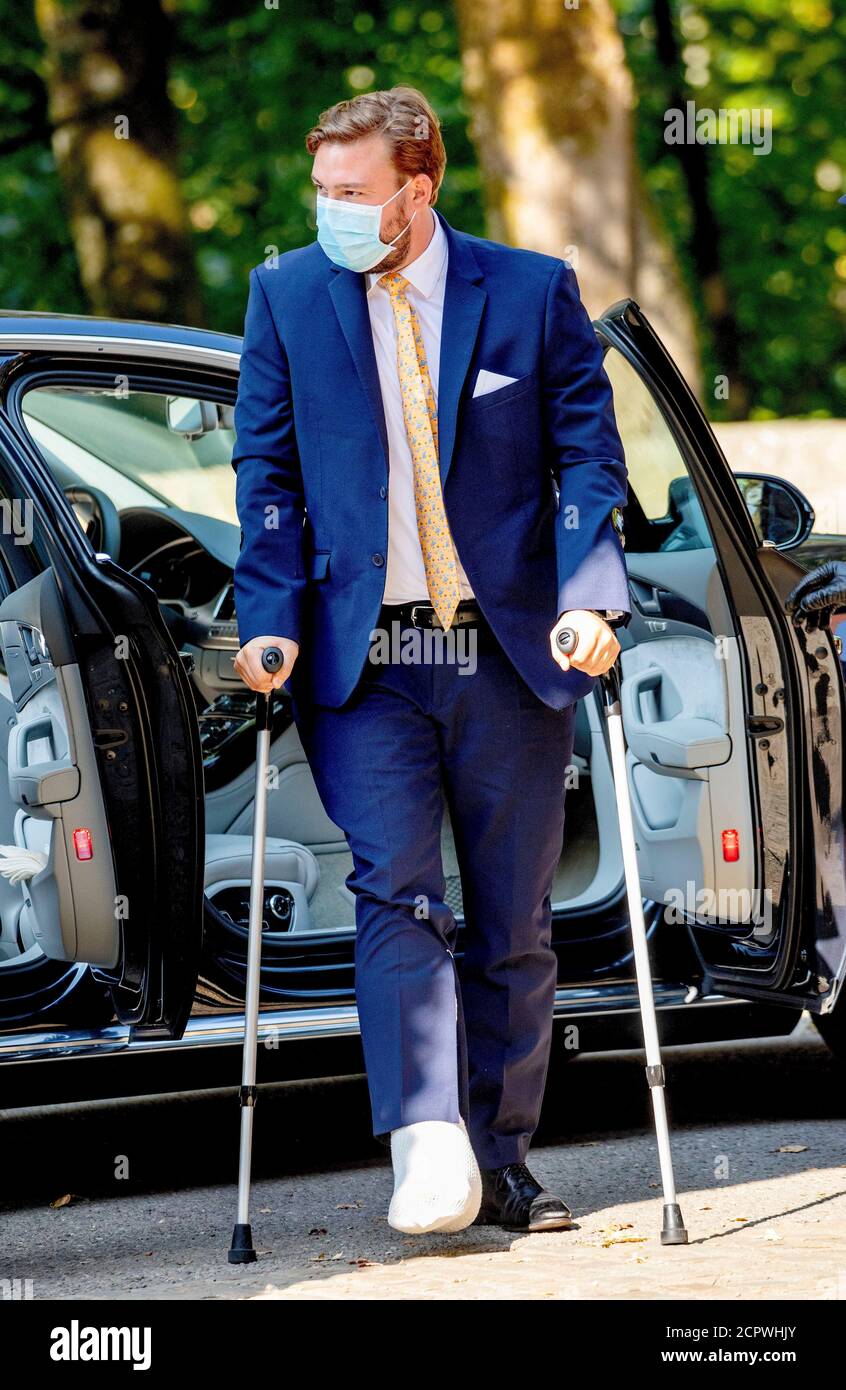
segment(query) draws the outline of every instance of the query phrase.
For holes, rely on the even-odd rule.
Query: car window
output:
[[[54,385],[33,387],[24,395],[21,407],[24,421],[48,463],[65,480],[68,472],[82,483],[106,491],[119,509],[135,505],[170,505],[196,512],[199,498],[203,514],[237,525],[234,473],[230,462],[235,439],[231,406],[154,392]]]
[[[712,543],[703,512],[691,482],[684,458],[669,427],[650,392],[628,360],[613,346],[606,353],[604,365],[612,386],[616,419],[625,452],[630,493],[635,497],[645,525],[638,525],[636,547],[640,551],[667,551],[712,548]]]

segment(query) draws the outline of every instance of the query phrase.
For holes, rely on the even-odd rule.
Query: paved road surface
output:
[[[578,1230],[524,1236],[482,1227],[451,1235],[405,1236],[386,1225],[392,1182],[390,1166],[371,1138],[363,1078],[276,1087],[263,1095],[256,1113],[258,1174],[251,1211],[261,1262],[251,1267],[233,1268],[225,1261],[234,1213],[238,1110],[231,1091],[66,1108],[59,1114],[10,1112],[0,1122],[5,1171],[27,1177],[29,1196],[0,1216],[0,1278],[31,1279],[34,1298],[441,1299],[841,1299],[846,1298],[846,1142],[844,1068],[832,1060],[807,1021],[785,1041],[710,1045],[667,1050],[677,1178],[691,1243],[686,1249],[663,1249],[658,1242],[661,1214],[659,1178],[640,1055],[632,1053],[582,1057],[554,1071],[530,1163],[537,1176],[564,1195],[578,1221]],[[70,1191],[69,1205],[49,1206]]]

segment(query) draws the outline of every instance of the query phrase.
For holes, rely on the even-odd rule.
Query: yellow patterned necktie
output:
[[[460,597],[458,566],[446,514],[439,471],[437,410],[419,321],[415,309],[404,293],[410,283],[398,271],[382,275],[379,282],[389,293],[397,332],[397,356],[404,420],[412,458],[416,515],[429,596],[444,629],[450,628]]]

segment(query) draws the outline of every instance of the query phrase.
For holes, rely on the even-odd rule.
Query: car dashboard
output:
[[[239,648],[232,573],[240,544],[240,528],[177,509],[150,506],[125,509],[120,514],[119,564],[154,590],[164,618],[190,675],[197,709],[207,793],[231,782],[251,766],[255,756],[254,722],[255,696],[236,675],[232,664]],[[273,705],[279,733],[291,721],[289,703],[284,697]]]

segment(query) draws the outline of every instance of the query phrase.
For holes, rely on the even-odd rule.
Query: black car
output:
[[[240,543],[231,455],[241,339],[186,327],[40,314],[0,314],[0,707],[2,711],[0,825],[0,1059],[11,1062],[239,1044],[242,1038],[255,760],[254,698],[232,671],[238,644],[231,578]],[[812,542],[813,511],[795,487],[771,477],[734,477],[695,398],[636,304],[625,300],[597,321],[628,461],[630,492],[624,521],[633,619],[620,636],[627,760],[663,1041],[787,1033],[808,1008],[833,1046],[844,1041],[844,1006],[836,1007],[846,941],[843,806],[843,679],[834,637],[792,622],[783,600],[804,569],[793,557]],[[304,1043],[286,1054],[302,1074],[313,1042],[356,1038],[354,899],[344,883],[352,863],[343,834],[324,813],[284,695],[273,708],[260,1036]],[[579,705],[567,805],[567,833],[553,894],[560,1051],[639,1043],[637,998],[600,683]],[[449,901],[461,924],[462,891],[447,817],[442,840]]]

